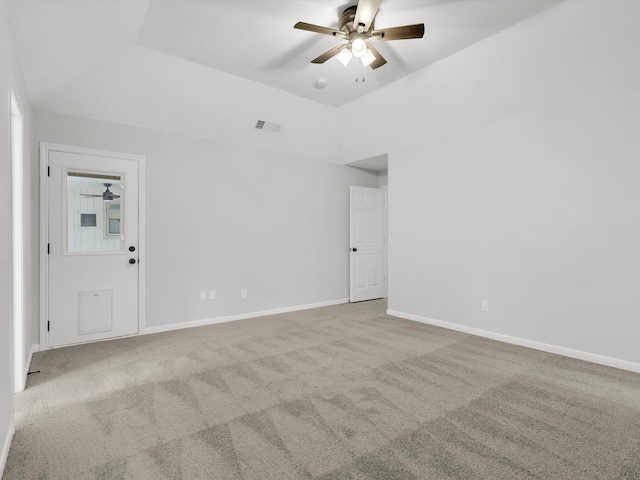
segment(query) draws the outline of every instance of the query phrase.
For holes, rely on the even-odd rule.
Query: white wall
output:
[[[640,325],[637,320],[640,313],[640,231],[637,209],[640,204],[640,145],[636,142],[640,120],[640,92],[620,92],[616,101],[603,105],[587,102],[520,117],[397,153],[390,162],[393,179],[390,197],[390,309],[516,337],[640,364]],[[481,299],[491,300],[489,314],[480,311]]]
[[[561,104],[601,96],[606,92],[639,85],[640,77],[637,59],[640,55],[637,21],[640,16],[640,2],[623,0],[567,0],[515,26],[342,107],[340,118],[360,118],[341,131],[341,155],[345,163],[396,151],[529,112],[551,109]],[[352,142],[350,138],[367,138],[361,142]]]
[[[455,328],[475,329],[589,354],[581,356],[637,370],[640,366],[640,325],[637,320],[640,314],[640,225],[638,221],[640,159],[640,54],[640,2],[578,2],[568,1],[408,78],[348,108],[365,109],[369,103],[389,112],[390,118],[408,118],[407,128],[393,128],[389,122],[358,123],[370,133],[371,142],[350,145],[347,154],[362,157],[377,153],[354,148],[388,149],[389,153],[390,192],[389,196],[390,282],[389,310],[416,318],[446,321]],[[481,299],[490,299],[490,313],[480,312]]]
[[[378,186],[381,187],[387,187],[388,185],[388,170],[378,171]]]
[[[338,139],[339,119],[333,107],[311,101],[269,86],[139,46],[135,46],[127,49],[78,78],[70,86],[39,102],[39,109],[127,125],[143,127],[190,136],[324,160],[339,163]],[[257,120],[273,121],[283,125],[279,136],[257,133],[254,128]],[[172,97],[172,102],[160,102],[156,99]]]
[[[11,163],[10,151],[9,126],[10,109],[9,96],[11,64],[12,60],[10,49],[11,41],[3,4],[0,4],[0,145],[0,226],[0,293],[0,469],[4,468],[8,446],[13,430],[13,396],[12,373],[12,319],[11,300],[12,296],[11,281]]]
[[[293,155],[275,153],[268,150],[246,147],[41,111],[35,111],[35,139],[41,141],[146,155],[146,220],[147,326],[157,326],[343,299],[348,298],[348,217],[349,185],[377,186],[377,175],[340,165]],[[199,301],[200,290],[217,290],[217,300]],[[240,300],[241,289],[248,289],[248,299]]]
[[[37,285],[37,249],[35,264],[32,255],[34,251],[30,236],[34,225],[37,225],[37,216],[32,209],[33,205],[29,197],[32,193],[30,156],[31,114],[28,96],[25,89],[6,14],[6,4],[0,1],[0,477],[4,466],[13,430],[13,393],[12,370],[13,366],[12,351],[12,287],[11,242],[12,235],[11,218],[11,165],[9,128],[10,110],[10,90],[13,89],[24,115],[24,150],[25,166],[23,174],[25,179],[24,205],[27,212],[25,220],[25,243],[24,250],[27,257],[25,263],[25,293],[30,297],[37,298],[37,289],[33,291],[33,284]],[[34,307],[27,302],[25,313],[27,320],[24,349],[26,358],[35,341],[30,319],[34,313]]]

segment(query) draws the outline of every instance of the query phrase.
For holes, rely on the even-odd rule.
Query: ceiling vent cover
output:
[[[255,126],[255,130],[270,134],[275,135],[279,134],[281,127],[281,125],[270,121],[258,120]]]

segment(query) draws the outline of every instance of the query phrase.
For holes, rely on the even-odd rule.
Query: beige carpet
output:
[[[565,358],[386,316],[383,300],[318,309],[154,335],[142,336],[43,352],[34,357],[32,368],[43,372],[30,377],[27,390],[17,396],[17,429],[3,479],[254,479],[258,480],[321,479],[387,480],[404,479],[640,479],[640,375]]]

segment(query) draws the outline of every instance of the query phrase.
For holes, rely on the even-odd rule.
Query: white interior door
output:
[[[350,186],[350,241],[351,245],[350,260],[350,301],[355,302],[385,297],[386,291],[386,275],[384,217],[384,191],[380,189],[354,186]]]
[[[59,151],[49,151],[49,215],[48,296],[49,346],[54,347],[138,333],[139,276],[138,271],[138,162],[133,160]]]

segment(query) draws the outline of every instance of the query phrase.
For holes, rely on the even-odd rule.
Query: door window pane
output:
[[[107,238],[112,237],[119,237],[121,232],[120,225],[121,216],[120,211],[120,203],[118,203],[114,202],[106,202],[105,208],[106,214],[106,234]]]
[[[69,171],[67,175],[67,253],[121,251],[123,247],[121,223],[121,209],[123,192],[121,187],[123,178],[119,175],[105,175],[96,173],[78,172]]]
[[[97,227],[97,215],[94,213],[80,213],[80,227]]]

